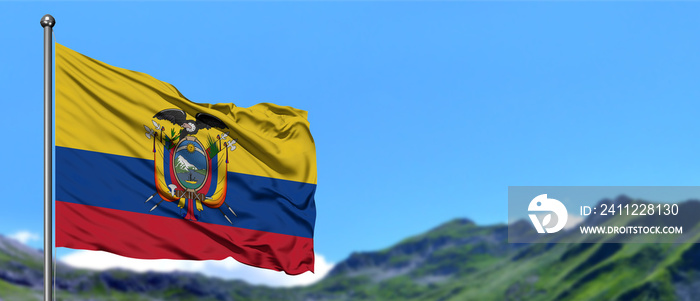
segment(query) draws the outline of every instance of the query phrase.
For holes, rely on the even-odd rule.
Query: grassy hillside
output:
[[[405,239],[391,247],[375,252],[354,253],[347,259],[337,264],[325,279],[309,287],[290,289],[277,289],[250,285],[241,281],[228,281],[185,273],[136,273],[124,271],[92,272],[61,266],[57,280],[59,300],[354,300],[697,300],[700,295],[700,244],[690,243],[667,244],[559,243],[508,244],[507,225],[479,226],[466,219],[458,219],[416,236]],[[41,293],[41,254],[18,243],[0,237],[0,297],[4,300],[39,300]],[[522,223],[511,226],[522,226],[524,231],[533,230],[530,224]],[[697,220],[686,225],[697,228]],[[600,220],[600,224],[609,223],[610,219]],[[690,240],[697,243],[699,236]]]

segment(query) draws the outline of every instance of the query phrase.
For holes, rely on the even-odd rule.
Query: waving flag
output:
[[[316,213],[314,197],[316,186],[316,162],[315,149],[305,111],[271,104],[259,104],[245,109],[231,104],[200,104],[189,101],[171,85],[145,74],[111,66],[56,44],[56,136],[55,159],[56,187],[56,243],[58,247],[106,251],[129,257],[147,259],[188,259],[199,260],[232,258],[249,265],[297,274],[314,269],[313,236]]]

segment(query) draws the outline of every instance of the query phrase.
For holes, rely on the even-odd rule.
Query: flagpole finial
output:
[[[55,25],[55,21],[54,17],[49,14],[47,14],[43,16],[40,22],[40,23],[42,26],[43,27],[48,27],[46,26],[52,27]]]

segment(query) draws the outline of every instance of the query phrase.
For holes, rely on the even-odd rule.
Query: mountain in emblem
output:
[[[191,170],[195,171],[199,169],[194,165],[192,164],[181,155],[180,155],[176,158],[175,167],[177,171],[178,169],[178,173],[181,172],[186,172]]]

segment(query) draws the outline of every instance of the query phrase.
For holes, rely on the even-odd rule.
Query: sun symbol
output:
[[[192,144],[188,144],[187,146],[187,150],[189,153],[193,153],[195,150],[195,146]]]

